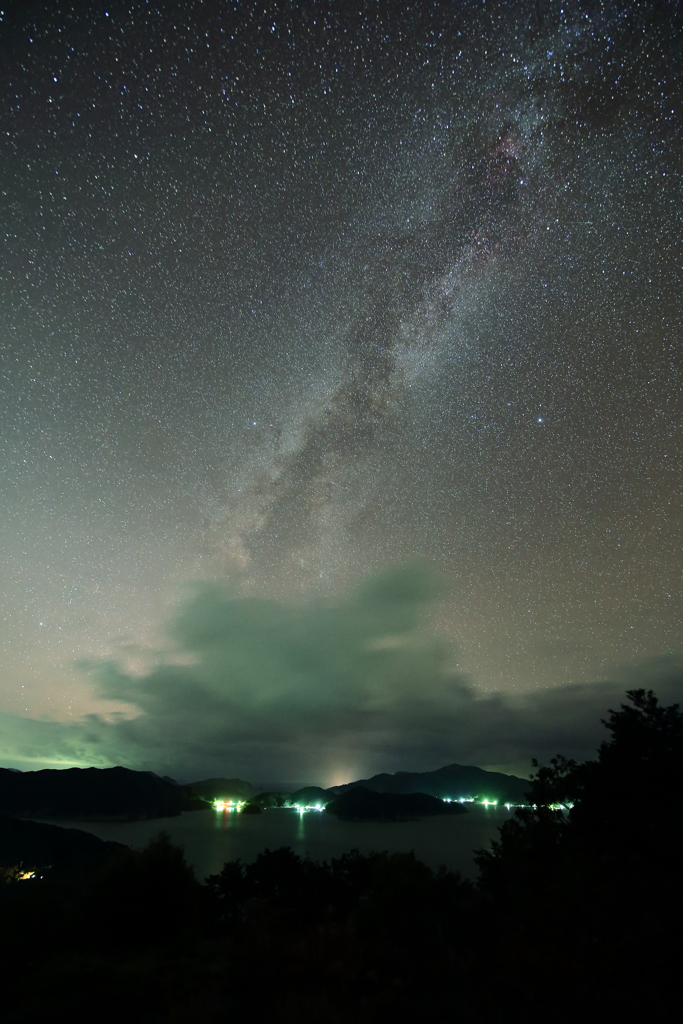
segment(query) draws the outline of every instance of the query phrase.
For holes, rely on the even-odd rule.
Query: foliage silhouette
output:
[[[182,849],[172,844],[167,834],[162,832],[140,852],[125,848],[111,859],[85,890],[83,906],[93,934],[107,946],[147,944],[166,940],[199,923],[201,912],[202,889],[195,879],[192,869],[186,864]]]
[[[242,809],[242,813],[249,815],[254,815],[263,813],[263,808],[257,803],[249,801]]]
[[[500,839],[476,857],[480,868],[479,889],[495,910],[497,933],[501,940],[516,934],[536,966],[535,977],[550,978],[560,967],[574,976],[573,993],[556,1019],[571,1020],[583,1000],[590,1000],[596,1011],[628,1019],[665,1019],[675,998],[672,979],[676,977],[679,947],[670,937],[678,934],[683,901],[680,866],[680,820],[683,773],[683,716],[677,704],[662,708],[653,692],[640,689],[627,692],[628,702],[602,722],[612,736],[600,746],[597,759],[580,765],[559,756],[537,770],[530,787],[531,808],[520,809],[500,830]],[[543,1001],[538,991],[532,999],[527,992],[522,1001]],[[564,809],[552,810],[549,804],[564,804]]]
[[[420,1018],[434,1023],[493,1024],[525,1018],[568,1024],[587,1016],[621,1021],[672,1020],[679,1016],[679,932],[683,899],[678,840],[683,762],[683,717],[677,705],[662,708],[651,691],[633,690],[620,710],[610,711],[604,723],[609,733],[595,760],[579,765],[560,756],[537,768],[530,787],[535,806],[520,810],[505,824],[491,850],[479,852],[480,877],[476,886],[445,870],[434,872],[409,854],[352,852],[323,865],[284,849],[263,851],[252,865],[232,861],[199,886],[179,849],[162,835],[141,852],[119,849],[95,876],[80,881],[55,874],[29,883],[11,871],[0,874],[0,959],[6,1024],[90,1020],[96,1004],[99,1024],[118,1024],[124,1017],[137,1024],[215,1024],[240,1015],[259,1024],[406,1024]]]
[[[514,818],[502,825],[500,840],[492,843],[492,851],[481,851],[478,857],[483,887],[496,887],[504,872],[519,881],[526,877],[541,879],[555,869],[562,856],[617,859],[638,857],[668,864],[672,841],[679,828],[670,811],[680,802],[683,785],[683,715],[678,704],[662,708],[653,692],[639,689],[627,691],[628,703],[602,721],[611,734],[611,740],[601,743],[597,760],[580,764],[557,755],[547,767],[532,763],[537,770],[529,786],[529,798],[534,807],[517,809]],[[561,809],[551,810],[553,804]]]

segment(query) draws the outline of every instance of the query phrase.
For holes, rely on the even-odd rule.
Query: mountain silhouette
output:
[[[217,777],[191,783],[182,787],[187,793],[209,801],[216,799],[236,799],[240,800],[247,799],[255,793],[255,789],[250,783],[240,779],[228,779]]]
[[[526,803],[530,782],[519,777],[496,772],[490,772],[474,766],[452,764],[434,771],[421,773],[400,771],[392,774],[384,773],[332,788],[327,792],[340,794],[352,788],[361,786],[379,793],[405,794],[422,793],[442,799],[457,800],[467,798],[496,800],[501,803]]]
[[[103,841],[88,832],[49,824],[23,820],[0,814],[0,872],[16,871],[35,872],[39,876],[44,872],[49,873],[50,877],[81,883],[96,873],[109,858],[127,848],[121,844],[110,841]]]
[[[205,803],[178,786],[161,778],[153,773],[134,771],[120,766],[109,768],[74,768],[61,770],[47,769],[39,771],[19,773],[0,768],[0,813],[28,817],[65,818],[79,820],[129,820],[176,816],[183,811],[206,807]]]

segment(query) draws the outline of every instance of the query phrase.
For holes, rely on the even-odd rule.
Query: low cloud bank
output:
[[[683,662],[673,654],[626,668],[612,680],[559,688],[513,698],[499,694],[484,696],[451,667],[451,652],[444,642],[421,628],[422,615],[438,591],[435,577],[417,564],[374,577],[343,601],[293,605],[239,596],[221,584],[200,584],[183,604],[168,632],[169,646],[152,669],[136,675],[114,661],[87,666],[99,696],[133,705],[138,716],[110,722],[93,715],[76,724],[49,723],[0,714],[0,741],[5,765],[26,769],[51,766],[123,764],[189,779],[214,775],[290,779],[330,784],[388,768],[426,770],[454,761],[528,773],[531,756],[544,760],[559,752],[582,759],[593,755],[604,734],[599,719],[623,700],[626,688],[653,687],[664,702],[683,698]]]

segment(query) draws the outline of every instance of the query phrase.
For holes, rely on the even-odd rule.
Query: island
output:
[[[467,808],[456,802],[448,802],[424,793],[397,794],[389,793],[379,793],[362,786],[355,786],[328,803],[325,810],[342,820],[355,821],[408,821],[427,816],[465,814]]]

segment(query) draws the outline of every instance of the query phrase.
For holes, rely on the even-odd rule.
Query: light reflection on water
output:
[[[443,864],[469,877],[477,874],[471,851],[486,846],[498,836],[498,828],[512,813],[501,807],[470,806],[464,815],[430,817],[410,822],[343,822],[325,813],[308,812],[301,814],[292,809],[270,809],[259,815],[244,815],[240,813],[208,811],[186,812],[177,817],[125,823],[115,822],[85,822],[61,820],[53,823],[90,832],[106,840],[113,840],[140,849],[161,831],[167,832],[174,843],[183,846],[187,861],[194,867],[197,878],[201,880],[220,871],[224,861],[238,859],[248,863],[266,848],[289,846],[299,855],[308,855],[315,860],[328,860],[354,848],[365,854],[374,851],[411,852],[434,869]]]

